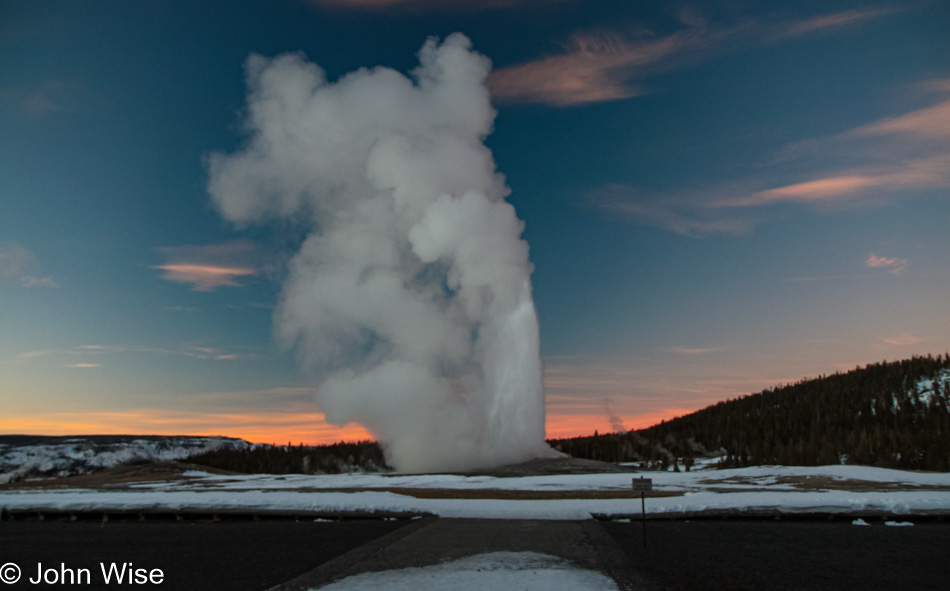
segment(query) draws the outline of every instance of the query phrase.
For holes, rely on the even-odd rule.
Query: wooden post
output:
[[[642,527],[642,531],[643,547],[646,548],[647,544],[646,540],[645,519],[645,492],[641,491],[641,504],[642,514],[641,519]]]

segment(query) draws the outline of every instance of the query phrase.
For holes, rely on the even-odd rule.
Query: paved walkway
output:
[[[368,572],[427,566],[478,554],[503,551],[512,552],[532,551],[555,556],[571,561],[581,568],[598,571],[614,579],[621,590],[650,588],[630,569],[622,550],[595,520],[573,521],[529,520],[450,519],[425,518],[336,558],[305,574],[270,591],[300,591],[318,587],[348,576]]]

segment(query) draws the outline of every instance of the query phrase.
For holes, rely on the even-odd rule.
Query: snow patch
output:
[[[118,436],[62,437],[24,437],[24,443],[16,443],[18,436],[11,436],[6,443],[0,443],[0,483],[11,482],[30,475],[63,476],[88,473],[96,470],[143,462],[161,462],[182,460],[192,456],[223,448],[245,449],[253,446],[249,442],[239,439],[220,437],[158,437]]]
[[[942,369],[937,372],[933,378],[921,378],[916,384],[912,394],[915,395],[918,402],[924,405],[929,409],[935,401],[942,402],[945,407],[950,401],[942,399],[938,390],[942,386],[943,391],[947,392],[950,387],[950,369]]]
[[[619,591],[613,580],[598,572],[580,568],[565,560],[549,555],[533,552],[495,552],[477,555],[433,566],[365,573],[349,577],[320,588],[324,591],[361,591],[367,589],[382,591],[480,591],[487,589],[515,589],[527,591]]]

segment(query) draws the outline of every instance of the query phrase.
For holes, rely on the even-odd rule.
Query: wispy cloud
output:
[[[7,282],[22,277],[27,268],[35,264],[35,258],[30,251],[18,244],[14,243],[9,243],[0,247],[0,282]]]
[[[27,351],[16,355],[15,359],[20,362],[25,362],[48,355],[56,351],[53,349],[45,349],[41,350]]]
[[[875,192],[891,192],[905,189],[950,187],[950,100],[945,100],[935,105],[869,123],[829,138],[813,140],[807,145],[813,159],[825,159],[829,153],[848,152],[868,161],[868,165],[839,172],[834,174],[720,201],[714,205],[722,207],[745,207],[792,201],[803,202],[827,202]],[[793,153],[801,149],[797,148],[788,152]]]
[[[210,347],[196,346],[191,346],[184,349],[183,354],[200,359],[227,360],[232,360],[237,359],[242,356],[235,353],[222,351],[222,350]]]
[[[834,177],[812,180],[758,192],[751,195],[722,200],[714,203],[714,207],[746,207],[764,205],[786,201],[797,201],[804,202],[824,200],[850,194],[860,190],[879,185],[879,181],[872,177],[866,176],[839,176]]]
[[[906,332],[898,336],[884,338],[880,339],[882,343],[895,346],[907,346],[917,344],[923,341],[921,339],[909,332]]]
[[[0,90],[0,104],[8,109],[26,116],[30,119],[43,119],[63,112],[67,112],[97,102],[96,94],[92,91],[81,81],[77,79],[59,78],[51,78],[43,81],[33,86],[14,88],[7,87]]]
[[[826,32],[882,17],[895,12],[893,8],[880,7],[844,11],[788,23],[780,27],[776,34],[776,38],[797,37],[819,32]]]
[[[37,259],[28,249],[16,243],[8,243],[0,247],[0,286],[11,283],[16,283],[26,288],[59,287],[52,277],[36,275],[40,268]]]
[[[880,193],[913,188],[937,188],[950,187],[950,153],[923,158],[910,159],[886,171],[879,168],[868,168],[844,174],[800,182],[741,196],[724,199],[713,203],[713,207],[752,207],[785,202],[818,203],[839,201],[875,191]]]
[[[187,264],[167,264],[154,267],[166,272],[161,277],[166,280],[193,284],[194,291],[212,291],[218,287],[242,285],[234,278],[255,275],[256,271],[252,268],[246,267],[224,267],[207,265]]]
[[[897,134],[905,134],[919,138],[950,139],[950,98],[935,105],[913,111],[897,116],[883,119],[854,129],[848,132],[845,136],[875,136]],[[950,80],[939,81],[946,92],[950,92]]]
[[[615,33],[591,33],[575,35],[563,53],[493,71],[487,82],[495,99],[511,102],[543,103],[555,106],[566,106],[628,98],[644,94],[646,90],[634,80],[638,70],[685,51],[706,44],[705,35],[699,30],[686,30],[661,38],[642,41],[629,41]]]
[[[699,237],[714,234],[727,234],[740,235],[748,233],[758,220],[754,213],[745,211],[725,213],[709,206],[708,195],[685,192],[677,194],[649,193],[628,185],[613,184],[588,191],[585,197],[588,205],[607,214],[617,220],[662,228],[687,236]]]
[[[865,261],[865,266],[871,268],[882,269],[896,275],[900,275],[908,264],[908,260],[902,258],[877,256],[871,252]]]
[[[677,346],[670,349],[672,352],[683,355],[699,355],[717,352],[721,349],[715,348],[689,347]]]
[[[867,9],[834,13],[804,20],[769,24],[748,20],[729,25],[710,24],[694,12],[682,11],[680,16],[683,28],[667,35],[652,35],[639,28],[633,34],[620,30],[575,33],[561,52],[493,71],[489,76],[488,83],[493,96],[498,100],[516,103],[538,103],[562,107],[631,98],[645,94],[648,90],[643,81],[647,75],[705,59],[719,51],[728,50],[734,46],[762,44],[839,28],[880,17],[893,11],[884,9]]]
[[[950,187],[950,100],[944,100],[934,105],[874,121],[832,136],[799,142],[783,149],[781,158],[766,164],[769,171],[759,178],[744,179],[688,192],[653,194],[626,185],[610,185],[590,191],[586,197],[590,205],[633,222],[660,227],[683,235],[698,236],[721,233],[740,234],[748,231],[765,218],[768,206],[787,203],[826,207],[885,204],[913,190],[943,189]],[[769,177],[789,176],[780,169],[790,164],[813,173],[796,173],[801,180],[770,186]],[[835,170],[828,164],[842,160],[845,155],[852,166]],[[950,92],[950,84],[927,84],[930,91]]]
[[[58,283],[51,277],[47,276],[42,277],[28,276],[21,277],[21,285],[27,288],[54,288],[59,287]]]
[[[196,344],[186,344],[176,347],[127,346],[89,344],[69,348],[36,350],[23,352],[16,355],[15,360],[20,363],[26,363],[43,358],[49,358],[49,364],[75,368],[99,367],[103,358],[114,359],[121,355],[146,355],[187,357],[206,360],[225,361],[254,358],[259,355],[253,351],[237,348],[231,350]]]
[[[212,291],[219,287],[234,287],[242,285],[237,279],[257,275],[262,271],[263,255],[259,246],[255,242],[241,240],[207,245],[190,245],[170,247],[160,247],[156,249],[167,259],[168,263],[152,267],[164,271],[162,278],[166,280],[191,284],[195,291]]]
[[[476,1],[466,0],[309,0],[311,5],[367,11],[381,11],[389,9],[403,10],[417,12],[425,12],[455,10],[464,10],[468,11],[503,8],[510,8],[523,5],[530,6],[570,2],[572,0],[480,0]]]

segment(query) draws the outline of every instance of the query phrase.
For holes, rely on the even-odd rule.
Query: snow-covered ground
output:
[[[532,552],[495,552],[472,556],[462,559],[427,567],[371,572],[348,577],[320,588],[324,591],[358,591],[369,589],[392,591],[442,591],[449,589],[456,591],[480,591],[486,588],[534,591],[617,591],[618,587],[614,581],[598,572],[579,568],[568,561],[549,555]]]
[[[266,475],[226,476],[187,471],[181,480],[146,482],[115,488],[84,489],[8,490],[0,492],[0,508],[11,510],[40,509],[73,510],[178,510],[201,511],[252,510],[256,511],[428,513],[446,517],[550,519],[589,519],[593,514],[615,516],[640,513],[640,499],[608,497],[611,491],[630,491],[632,477],[652,478],[654,490],[664,495],[646,499],[646,512],[657,515],[691,514],[705,512],[852,513],[885,513],[891,515],[950,514],[950,473],[924,473],[845,465],[817,467],[770,466],[686,472],[607,473],[503,478],[485,476],[352,474],[332,475]],[[556,492],[556,498],[525,499],[525,491]],[[573,498],[572,492],[600,491],[596,498]],[[430,489],[426,495],[413,496],[415,489]]]

